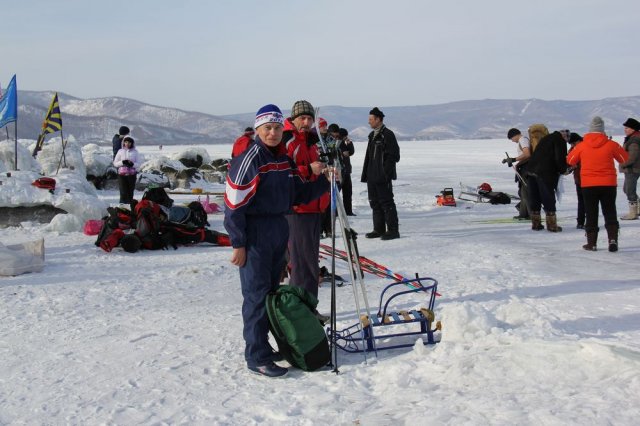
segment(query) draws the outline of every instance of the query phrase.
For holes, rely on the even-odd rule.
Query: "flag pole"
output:
[[[66,144],[64,140],[63,135],[62,128],[60,129],[62,141],[62,154],[60,158],[56,172],[56,176],[57,176],[62,162],[64,157],[64,167],[66,168],[67,166],[65,152]]]
[[[17,127],[17,117],[14,123],[14,127],[15,145],[14,143],[15,151],[15,155],[14,170],[17,171],[18,169],[18,144],[17,140],[18,136]]]

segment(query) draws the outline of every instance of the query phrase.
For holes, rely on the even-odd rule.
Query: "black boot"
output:
[[[619,224],[614,223],[612,224],[606,224],[605,227],[607,231],[608,243],[608,248],[609,252],[618,252],[618,242]]]
[[[583,249],[590,251],[597,251],[597,246],[596,248],[597,242],[598,232],[598,228],[594,229],[596,230],[588,230],[586,233],[587,240],[587,244],[583,245]]]
[[[391,229],[385,233],[381,236],[381,240],[390,240],[400,238],[399,232],[397,229],[393,230],[394,229]]]

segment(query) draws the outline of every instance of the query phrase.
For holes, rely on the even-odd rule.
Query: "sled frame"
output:
[[[441,330],[441,321],[435,321],[434,309],[437,290],[437,281],[433,278],[416,276],[416,279],[397,281],[385,287],[381,293],[378,311],[375,315],[361,315],[359,322],[342,330],[333,331],[329,328],[326,333],[336,342],[336,346],[344,351],[353,353],[409,347],[413,346],[415,342],[398,343],[398,338],[408,336],[422,336],[427,338],[422,341],[424,345],[439,343],[439,337],[435,333]],[[389,303],[397,297],[414,293],[419,293],[427,296],[427,308],[422,308],[394,311],[389,311]],[[389,293],[389,290],[397,286],[405,286],[410,283],[416,287],[402,291]],[[394,327],[400,325],[411,325],[400,332],[395,332]],[[374,334],[374,329],[378,330]]]

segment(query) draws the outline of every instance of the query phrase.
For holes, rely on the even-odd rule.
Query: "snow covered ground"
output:
[[[514,152],[512,142],[496,141],[401,142],[402,157],[395,189],[402,238],[390,241],[359,239],[360,253],[404,275],[434,276],[440,283],[435,315],[443,324],[442,341],[437,345],[378,352],[378,358],[340,352],[339,376],[328,370],[307,373],[294,369],[283,379],[267,379],[250,374],[244,365],[238,270],[229,263],[230,249],[205,245],[129,254],[117,249],[107,254],[93,244],[95,239],[78,232],[61,232],[30,222],[21,227],[0,229],[0,242],[10,244],[44,237],[47,251],[44,272],[0,278],[0,424],[350,424],[373,425],[402,424],[526,424],[633,425],[640,419],[640,283],[637,266],[640,252],[640,221],[621,221],[620,252],[584,252],[584,232],[574,228],[576,199],[572,177],[564,178],[564,193],[558,214],[564,233],[532,232],[529,223],[498,223],[517,214],[512,205],[494,205],[459,202],[457,208],[435,206],[435,196],[446,186],[458,190],[459,182],[474,186],[487,181],[498,191],[515,192],[512,172],[499,162],[505,151]],[[359,180],[365,144],[357,143],[354,164],[354,228],[363,234],[371,229],[371,215],[364,186]],[[339,327],[355,323],[352,286],[338,287],[337,304]],[[366,276],[369,299],[374,304],[388,280]],[[330,287],[320,288],[320,312],[329,312]],[[231,146],[207,146],[212,158],[227,157]],[[116,192],[98,192],[104,204],[117,202]],[[221,214],[209,215],[212,228],[223,231]],[[158,147],[141,147],[147,159],[159,154]],[[622,189],[618,191],[619,214],[627,208]],[[178,195],[176,202],[193,201],[194,195]],[[414,298],[407,305],[419,307],[425,303]],[[338,263],[340,275],[347,276],[345,266]],[[606,247],[602,233],[599,246]]]

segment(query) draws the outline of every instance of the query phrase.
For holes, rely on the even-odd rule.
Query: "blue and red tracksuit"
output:
[[[224,224],[234,248],[244,247],[246,251],[246,264],[239,268],[243,300],[242,313],[244,325],[243,334],[246,343],[245,358],[249,366],[265,365],[270,361],[271,348],[268,342],[268,320],[266,312],[265,299],[268,293],[276,289],[279,284],[284,266],[289,230],[285,215],[290,213],[294,204],[306,203],[321,196],[328,190],[329,184],[324,176],[313,182],[305,182],[299,175],[295,166],[287,155],[286,149],[282,143],[273,149],[268,147],[257,136],[255,143],[239,156],[232,159],[226,182],[225,201],[226,206]]]

